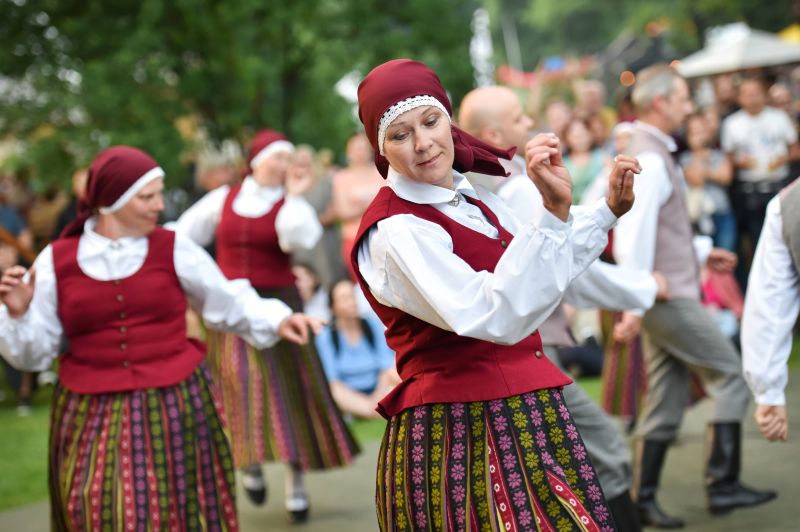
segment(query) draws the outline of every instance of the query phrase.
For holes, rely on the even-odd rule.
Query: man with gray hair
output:
[[[630,311],[623,313],[623,324],[643,324],[648,385],[643,410],[637,424],[634,492],[643,524],[664,528],[681,528],[684,522],[663,512],[655,500],[661,471],[668,447],[676,437],[689,399],[690,370],[698,374],[715,404],[709,429],[707,461],[705,472],[709,511],[715,514],[767,502],[776,496],[775,492],[750,489],[739,482],[741,451],[741,424],[749,405],[749,394],[742,375],[740,359],[733,345],[720,332],[700,302],[699,264],[706,263],[711,270],[731,271],[737,262],[734,254],[712,247],[709,237],[693,237],[687,209],[683,176],[673,157],[676,146],[671,134],[680,128],[693,109],[687,82],[668,65],[656,65],[639,72],[633,94],[633,100],[639,115],[627,153],[638,158],[643,170],[634,183],[636,203],[615,229],[614,254],[618,263],[627,267],[661,272],[667,279],[671,299],[657,303],[642,316]]]

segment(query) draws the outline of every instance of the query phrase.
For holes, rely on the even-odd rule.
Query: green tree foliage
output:
[[[86,164],[105,145],[124,143],[138,146],[153,154],[173,180],[182,177],[196,131],[204,131],[212,142],[234,137],[244,141],[260,126],[284,130],[293,140],[341,151],[345,140],[357,127],[350,105],[332,90],[337,80],[354,69],[364,74],[375,64],[397,57],[413,57],[427,62],[440,73],[447,88],[457,100],[473,85],[468,52],[471,16],[479,1],[299,0],[277,2],[258,0],[39,0],[0,0],[0,69],[1,141],[17,141],[20,148],[5,164],[41,183],[64,183],[76,166]]]

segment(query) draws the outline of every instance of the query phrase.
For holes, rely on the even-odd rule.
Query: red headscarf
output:
[[[76,236],[82,234],[84,224],[96,209],[111,207],[133,187],[144,180],[160,177],[164,175],[157,162],[144,151],[128,146],[114,146],[103,151],[94,160],[90,166],[86,186],[86,192],[83,198],[78,202],[78,217],[63,230],[60,237]]]
[[[288,140],[286,136],[279,132],[268,129],[263,129],[258,132],[251,141],[247,159],[248,167],[252,169],[254,159],[268,156],[272,150],[279,151],[293,151],[293,146]]]
[[[360,84],[358,90],[359,115],[375,153],[375,163],[382,176],[387,177],[389,164],[385,157],[381,155],[378,143],[378,131],[381,118],[388,109],[397,103],[413,97],[426,95],[434,98],[444,106],[448,113],[452,115],[451,103],[437,75],[423,63],[408,59],[396,59],[378,66],[371,71]],[[460,172],[473,171],[489,175],[508,176],[497,157],[510,159],[515,152],[515,148],[504,150],[484,143],[455,126],[451,126],[454,148],[454,159],[453,168]]]

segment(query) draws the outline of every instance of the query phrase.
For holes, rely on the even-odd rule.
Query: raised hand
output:
[[[310,190],[314,183],[314,177],[303,168],[290,167],[287,172],[287,176],[285,184],[286,192],[287,196],[299,196],[304,194]]]
[[[294,313],[282,321],[278,328],[278,334],[283,339],[299,345],[304,345],[308,343],[309,337],[308,331],[309,327],[315,335],[320,333],[324,324],[323,320],[299,313]]]
[[[622,216],[632,208],[634,201],[634,194],[633,190],[634,174],[641,174],[641,167],[637,159],[626,155],[617,155],[614,160],[614,165],[609,176],[607,203],[611,211],[618,217]]]
[[[564,164],[560,151],[560,141],[557,136],[551,133],[537,135],[526,144],[525,153],[527,172],[542,196],[544,207],[562,221],[566,221],[569,215],[569,209],[572,203],[572,179]]]
[[[11,317],[18,318],[24,315],[27,311],[33,296],[35,284],[35,270],[31,267],[29,277],[27,281],[23,280],[27,270],[21,266],[13,266],[5,271],[0,279],[0,303],[5,304]]]

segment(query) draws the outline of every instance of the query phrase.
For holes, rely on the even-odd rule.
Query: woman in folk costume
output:
[[[282,338],[306,342],[308,323],[318,328],[318,321],[295,314],[281,301],[261,299],[248,283],[227,280],[207,253],[188,239],[156,226],[162,208],[163,171],[149,155],[135,148],[117,145],[102,152],[92,163],[80,217],[65,229],[63,236],[42,250],[28,276],[22,267],[9,268],[0,283],[0,353],[17,367],[33,370],[45,369],[55,360],[63,336],[70,349],[59,357],[59,383],[54,391],[51,421],[49,472],[53,529],[58,530],[237,530],[233,460],[215,403],[210,377],[204,363],[205,346],[187,339],[185,325],[186,297],[202,314],[209,326],[240,334],[262,348]]]
[[[253,503],[262,504],[266,498],[266,487],[261,468],[261,463],[278,460],[289,466],[286,479],[286,506],[291,520],[305,520],[310,505],[303,484],[303,471],[325,469],[350,463],[358,448],[332,398],[317,352],[311,344],[299,349],[286,341],[264,350],[253,349],[237,335],[212,333],[209,338],[209,366],[222,391],[227,423],[231,436],[236,467],[243,469],[243,483]],[[279,298],[294,309],[303,308],[291,269],[289,252],[312,248],[321,236],[322,230],[313,207],[301,196],[314,182],[300,173],[286,177],[293,146],[281,133],[263,129],[252,141],[248,155],[250,172],[241,185],[219,188],[209,193],[183,214],[174,227],[177,232],[184,233],[201,245],[208,245],[215,237],[217,260],[224,274],[231,279],[247,279],[261,295]]]
[[[365,213],[351,258],[366,296],[385,325],[388,344],[395,350],[401,383],[379,403],[379,411],[389,420],[380,451],[377,478],[377,512],[381,530],[612,530],[614,526],[593,467],[559,389],[570,381],[545,358],[536,328],[556,306],[570,281],[602,252],[610,226],[632,205],[632,180],[639,163],[621,156],[610,177],[609,198],[578,216],[570,217],[571,181],[559,155],[555,136],[540,135],[527,146],[528,171],[542,193],[547,211],[539,219],[521,223],[501,201],[482,188],[473,188],[461,172],[506,175],[497,158],[513,154],[479,142],[450,123],[450,103],[435,73],[418,61],[393,60],[375,68],[359,86],[359,114],[376,154],[376,165],[388,182]]]

